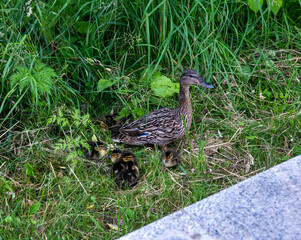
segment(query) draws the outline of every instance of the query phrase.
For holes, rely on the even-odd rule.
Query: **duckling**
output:
[[[128,116],[118,119],[119,115],[116,113],[110,115],[106,115],[105,119],[105,123],[108,127],[108,129],[111,133],[112,136],[114,136],[118,134],[119,133],[119,129],[127,124],[128,120],[129,120],[130,116]]]
[[[92,123],[95,125],[100,125],[101,128],[105,130],[108,130],[108,126],[106,122],[105,116],[103,115],[99,115],[99,116],[93,119],[92,118]]]
[[[110,157],[112,162],[115,163],[120,160],[120,159],[122,155],[123,151],[119,149],[115,149],[111,152],[113,153],[108,157]]]
[[[105,123],[110,127],[114,125],[116,125],[117,122],[116,119],[118,117],[118,113],[113,113],[115,114],[110,114],[105,116]]]
[[[90,146],[90,150],[88,150],[85,148],[83,148],[84,155],[82,156],[86,158],[98,159],[105,156],[107,153],[107,147],[104,146],[104,143],[103,143],[99,141],[96,142],[94,141],[87,140],[87,142]]]
[[[179,164],[179,154],[174,150],[169,149],[165,151],[164,151],[162,155],[162,160],[164,165],[169,168],[169,167],[173,167]]]
[[[112,174],[118,187],[121,188],[129,187],[130,188],[136,185],[139,175],[139,170],[136,163],[136,158],[134,154],[132,152],[128,151],[124,151],[121,156],[119,160],[115,162],[112,168]]]
[[[115,114],[107,115],[105,116],[105,120],[106,124],[110,127],[120,126],[121,127],[127,122],[130,117],[131,116],[127,116],[122,118],[117,118],[119,117],[118,113],[113,113]]]

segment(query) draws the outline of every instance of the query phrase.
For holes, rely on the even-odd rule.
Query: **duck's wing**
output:
[[[176,110],[171,108],[164,108],[152,112],[123,127],[120,130],[120,132],[126,135],[133,136],[141,136],[145,134],[146,135],[150,134],[155,131],[161,131],[165,132],[164,130],[173,128],[177,125],[179,124],[179,119],[178,114]]]

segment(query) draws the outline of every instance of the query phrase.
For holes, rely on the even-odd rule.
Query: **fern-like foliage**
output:
[[[38,101],[39,96],[43,94],[51,95],[55,87],[54,80],[58,78],[58,76],[55,71],[51,68],[42,63],[37,62],[32,69],[20,66],[16,67],[17,72],[11,75],[10,80],[11,87],[17,86],[22,93],[26,88],[30,89],[33,99],[37,99],[35,100]]]

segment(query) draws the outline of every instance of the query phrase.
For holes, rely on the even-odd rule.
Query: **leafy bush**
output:
[[[37,62],[34,67],[30,68],[19,66],[16,67],[17,72],[11,75],[10,80],[11,88],[18,88],[21,94],[25,92],[30,91],[31,98],[32,100],[32,104],[39,105],[39,100],[45,95],[47,99],[51,95],[52,95],[55,90],[55,86],[54,82],[57,80],[58,76],[52,68],[48,67],[43,63]]]
[[[253,10],[256,14],[258,11],[262,11],[265,9],[262,9],[263,5],[266,4],[267,6],[267,10],[271,11],[275,14],[273,15],[277,15],[278,12],[284,4],[286,2],[287,4],[292,3],[300,7],[301,3],[301,1],[300,0],[298,4],[298,0],[286,0],[288,1],[282,0],[247,0],[247,3],[251,10]]]

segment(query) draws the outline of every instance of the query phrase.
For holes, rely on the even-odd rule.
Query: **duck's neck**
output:
[[[192,110],[189,91],[189,85],[180,85],[179,104],[178,108],[179,106],[180,113],[184,116],[186,124],[187,129],[190,129],[192,117]]]

